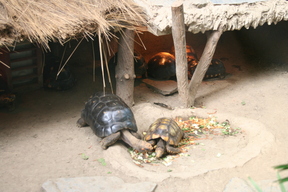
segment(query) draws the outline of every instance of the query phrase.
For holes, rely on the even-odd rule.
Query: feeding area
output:
[[[190,154],[187,154],[188,150],[194,146],[192,145],[205,145],[200,141],[208,139],[211,140],[216,136],[235,136],[242,133],[240,128],[232,128],[228,120],[221,123],[217,121],[216,117],[201,118],[195,116],[187,118],[189,119],[187,121],[180,117],[174,119],[186,136],[180,140],[178,146],[182,151],[178,154],[170,155],[165,154],[165,156],[161,158],[157,158],[155,152],[142,152],[142,153],[132,149],[129,152],[135,164],[140,165],[144,163],[161,163],[167,166],[171,165],[174,159],[183,156],[190,156]],[[145,136],[149,133],[143,131],[143,135]],[[217,157],[219,157],[223,154],[219,153],[218,152]]]

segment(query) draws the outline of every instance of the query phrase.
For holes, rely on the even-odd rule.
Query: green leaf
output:
[[[170,169],[168,170],[166,171],[168,172],[172,172],[172,170]]]
[[[283,178],[279,180],[277,180],[281,183],[288,182],[288,177],[284,177],[286,178]]]
[[[104,166],[106,166],[108,164],[106,163],[104,158],[99,158],[101,159],[96,160]]]
[[[90,158],[88,156],[83,153],[82,154],[82,159],[84,160],[88,160]]]
[[[113,173],[109,171],[108,173],[107,171],[107,174],[111,174]]]
[[[285,186],[284,186],[283,182],[281,182],[282,179],[279,173],[280,172],[277,172],[277,176],[279,183],[279,187],[280,185],[281,192],[286,192]],[[285,178],[284,177],[284,179],[285,179]],[[288,178],[287,177],[287,179],[288,179]]]
[[[254,180],[250,177],[248,177],[249,180],[254,187],[258,192],[264,192],[262,190]]]
[[[286,170],[288,169],[288,164],[282,164],[284,165],[279,165],[274,167],[274,169],[278,169],[279,171]]]

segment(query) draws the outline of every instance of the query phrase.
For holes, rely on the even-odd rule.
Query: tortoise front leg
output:
[[[89,125],[84,121],[84,119],[83,118],[79,118],[77,122],[78,123],[76,123],[79,128],[82,127]]]
[[[165,148],[166,143],[165,145],[166,142],[164,140],[160,139],[159,140],[157,143],[156,150],[155,148],[156,158],[160,158],[166,151],[166,146]]]
[[[106,149],[113,144],[118,140],[119,140],[120,136],[121,136],[120,132],[115,132],[117,133],[114,133],[102,139],[100,143],[102,148],[105,149]]]
[[[156,141],[158,140],[152,139],[152,140],[148,140],[146,141],[152,145],[153,148],[157,143]]]

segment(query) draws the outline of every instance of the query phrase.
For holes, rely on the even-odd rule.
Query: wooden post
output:
[[[205,46],[204,50],[197,67],[188,86],[190,98],[189,96],[189,105],[192,106],[193,106],[196,98],[197,91],[211,62],[213,55],[214,55],[217,44],[222,34],[222,30],[219,30],[215,31],[207,32],[207,42]]]
[[[178,89],[179,96],[181,101],[181,105],[185,107],[189,107],[188,83],[188,69],[186,51],[186,42],[184,18],[183,8],[183,4],[180,4],[176,2],[171,8],[172,12],[172,33],[174,45],[175,52],[176,68],[177,85]]]
[[[134,101],[134,96],[133,98],[134,90],[134,81],[135,77],[134,70],[134,59],[133,61],[134,53],[134,38],[135,34],[134,31],[128,30],[129,29],[124,29],[119,41],[118,56],[117,64],[115,69],[116,75],[115,73],[116,83],[116,94],[130,107],[133,105]]]

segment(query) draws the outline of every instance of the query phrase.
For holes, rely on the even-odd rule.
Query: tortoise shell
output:
[[[45,56],[45,65],[43,71],[43,87],[49,89],[57,90],[60,91],[67,90],[71,88],[76,85],[76,81],[77,81],[74,74],[71,70],[68,65],[65,65],[61,71],[58,70],[62,67],[62,66],[59,58],[55,56],[51,53],[47,53]]]
[[[182,138],[184,133],[183,132],[176,122],[172,119],[168,118],[160,118],[150,125],[150,126],[147,133],[144,138],[147,141],[160,138],[167,142],[167,144],[175,146],[177,146]]]
[[[5,107],[9,110],[7,111],[11,111],[15,110],[15,103],[16,95],[9,90],[7,82],[5,79],[6,77],[4,73],[0,69],[0,107]]]
[[[147,72],[148,76],[158,80],[167,80],[171,78],[175,78],[176,74],[176,68],[175,61],[175,57],[171,54],[167,52],[161,52],[152,56],[148,63],[148,67]]]
[[[141,78],[146,74],[147,68],[147,63],[145,61],[144,57],[139,53],[135,51],[134,52],[134,70],[136,77],[137,78]],[[118,57],[118,52],[109,60],[108,64],[110,69],[110,71],[115,71],[115,66],[117,65]]]
[[[199,60],[195,51],[192,46],[188,45],[186,45],[186,52],[188,67],[190,66],[194,66],[197,65]],[[171,50],[172,55],[176,56],[175,55],[175,47],[173,46]]]
[[[216,78],[220,78],[221,79],[225,78],[226,74],[226,70],[224,64],[221,60],[217,59],[212,59],[212,60],[205,74],[204,79]],[[191,79],[196,69],[197,65],[192,65],[188,66],[188,78]]]
[[[135,119],[133,114],[131,110],[127,105],[121,98],[114,94],[107,94],[103,95],[103,93],[96,93],[86,103],[84,108],[81,113],[81,117],[92,129],[97,136],[103,138],[122,130],[127,129],[133,132],[137,132],[137,128]]]

